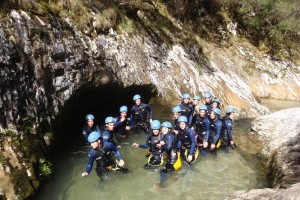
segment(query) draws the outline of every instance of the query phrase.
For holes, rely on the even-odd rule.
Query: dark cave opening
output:
[[[146,85],[137,85],[126,87],[121,86],[117,84],[107,84],[107,85],[95,87],[93,86],[85,86],[77,90],[65,104],[54,121],[53,125],[53,129],[55,141],[55,146],[61,147],[59,146],[65,146],[66,142],[71,140],[73,145],[80,145],[80,143],[84,142],[82,134],[82,129],[85,123],[85,116],[88,114],[93,114],[95,118],[94,122],[101,127],[104,125],[104,121],[107,116],[111,116],[115,117],[119,115],[119,109],[122,105],[126,105],[129,110],[128,117],[130,114],[130,110],[134,103],[132,98],[136,94],[140,94],[144,103],[149,103],[150,99],[158,95],[155,86],[150,84]]]

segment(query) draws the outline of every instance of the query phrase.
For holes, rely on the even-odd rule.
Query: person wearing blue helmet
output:
[[[95,159],[96,163],[96,170],[97,174],[102,180],[106,178],[105,177],[106,172],[110,172],[127,173],[129,172],[129,170],[125,168],[123,168],[124,164],[125,164],[119,149],[109,142],[103,143],[100,135],[99,132],[94,131],[90,133],[88,137],[88,141],[91,145],[92,149],[90,150],[89,155],[88,164],[85,171],[82,174],[83,177],[89,175],[93,167],[93,163]],[[111,156],[111,152],[115,152],[119,160],[117,165]]]
[[[205,105],[201,105],[198,107],[199,111],[199,115],[197,116],[195,125],[194,129],[196,133],[196,139],[197,145],[201,151],[201,153],[205,156],[206,154],[204,149],[208,147],[208,144],[210,132],[210,121],[206,114],[207,108],[207,106]]]
[[[220,137],[221,141],[221,146],[226,149],[227,149],[230,145],[233,150],[235,146],[236,147],[234,142],[233,140],[232,133],[233,121],[235,112],[233,108],[231,107],[226,110],[226,114],[223,118],[222,120],[223,124],[221,135]]]
[[[167,173],[171,173],[177,170],[181,167],[181,162],[180,155],[178,155],[177,150],[177,142],[174,131],[173,133],[172,130],[172,125],[170,122],[166,121],[161,124],[161,133],[163,134],[164,138],[161,142],[163,149],[166,153],[166,155],[167,159],[166,164],[162,170],[160,172],[160,183],[158,183],[154,184],[155,187],[159,189],[159,188],[164,187],[164,184],[167,178]]]
[[[181,111],[181,107],[177,106],[173,108],[172,113],[173,111],[174,126],[174,131],[177,135],[178,133],[179,128],[178,126],[178,122],[177,124],[178,119],[181,115],[182,109]]]
[[[190,163],[194,163],[196,161],[198,154],[198,148],[196,148],[195,133],[193,130],[188,127],[188,120],[186,116],[180,116],[178,120],[179,125],[178,138],[178,148],[180,148],[181,152],[181,156],[182,154],[184,158],[190,165]]]
[[[96,131],[100,133],[101,135],[101,132],[99,126],[94,123],[94,115],[90,114],[89,114],[85,116],[86,123],[83,128],[83,136],[86,142],[88,137],[91,132]]]
[[[208,117],[210,117],[210,113],[212,108],[212,100],[213,98],[210,92],[207,91],[203,93],[204,105],[208,106],[207,107],[207,113]]]
[[[128,131],[130,130],[130,118],[128,117],[127,116],[128,109],[127,106],[121,106],[119,110],[120,112],[120,116],[117,116],[115,119],[115,124],[116,132],[119,137],[124,138],[128,135]]]
[[[220,136],[222,129],[222,121],[219,119],[221,114],[221,110],[218,108],[213,108],[210,114],[210,134],[209,136],[210,150],[213,154],[217,155],[217,153],[216,149],[219,147],[220,143],[219,138],[220,140]]]
[[[212,108],[219,108],[220,110],[220,100],[216,98],[215,97],[212,101]]]
[[[142,102],[141,100],[141,96],[138,94],[133,97],[133,100],[135,103],[131,110],[130,120],[131,128],[135,128],[136,132],[138,133],[142,130],[146,132],[148,132],[148,127],[150,122],[151,124],[153,115],[151,107],[147,104]],[[146,113],[149,113],[149,123],[148,120],[148,114]]]
[[[196,95],[193,98],[193,100],[191,104],[192,110],[192,120],[191,127],[194,128],[194,124],[196,123],[196,119],[199,113],[198,107],[200,102],[200,96]]]
[[[155,169],[159,167],[159,166],[163,164],[163,158],[162,154],[163,150],[162,149],[162,145],[159,143],[161,142],[163,138],[160,131],[161,125],[159,121],[157,120],[153,120],[151,123],[150,128],[151,126],[151,132],[148,136],[145,144],[140,144],[134,143],[133,142],[132,147],[138,147],[144,149],[149,149],[149,152],[150,154],[148,158],[148,162],[144,165],[144,169]]]
[[[102,134],[103,141],[104,143],[106,142],[110,142],[116,146],[117,147],[121,148],[122,147],[117,144],[115,128],[115,118],[114,118],[110,116],[105,119],[105,126],[104,130]]]
[[[182,116],[186,116],[188,120],[187,124],[189,125],[187,126],[191,126],[193,114],[193,110],[191,105],[190,102],[190,95],[187,93],[185,93],[182,97],[182,102],[178,105],[181,109],[182,110],[181,113]]]

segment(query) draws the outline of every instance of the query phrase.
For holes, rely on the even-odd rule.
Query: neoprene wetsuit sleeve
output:
[[[167,136],[166,145],[165,143],[164,147],[166,150],[170,150],[172,146],[172,141],[173,143],[174,136],[170,134],[168,134]]]
[[[182,143],[179,135],[178,138],[177,149],[180,151]]]
[[[206,135],[205,139],[208,143],[209,140],[210,130],[210,121],[206,118],[204,122],[204,123],[206,130]]]
[[[110,135],[109,131],[107,131],[105,130],[102,135],[103,143],[106,142],[108,142],[109,141]]]
[[[222,122],[219,120],[218,119],[215,123],[216,131],[216,135],[214,140],[213,143],[214,144],[216,145],[219,139],[222,128]]]
[[[120,125],[121,121],[120,122],[120,117],[115,117],[115,127],[118,127]]]
[[[89,154],[88,163],[87,167],[86,168],[86,172],[89,174],[91,172],[93,165],[94,157],[95,153],[96,152],[92,149]]]
[[[145,149],[149,147],[150,139],[151,141],[151,136],[149,135],[146,140],[146,143],[145,144],[141,144],[140,143],[139,148]]]
[[[193,117],[192,112],[191,110],[189,117],[188,122],[189,127],[191,128],[192,121]]]
[[[149,116],[151,120],[153,117],[153,113],[151,108],[147,103],[146,106],[146,110],[150,111],[149,112]]]
[[[195,134],[193,130],[189,129],[188,132],[189,137],[192,143],[191,146],[189,153],[189,155],[193,155],[194,152],[196,147],[195,136]]]
[[[105,142],[103,148],[110,150],[115,152],[119,160],[122,160],[122,156],[120,151],[113,143],[109,142]]]

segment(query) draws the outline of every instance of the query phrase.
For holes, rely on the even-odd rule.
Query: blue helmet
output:
[[[166,127],[172,129],[172,124],[168,121],[166,121],[162,123],[161,126],[162,127]]]
[[[231,107],[229,108],[227,108],[226,113],[226,114],[233,113],[235,112],[233,108]]]
[[[220,103],[219,99],[215,98],[211,101],[214,102]]]
[[[184,93],[186,94],[183,94],[182,99],[190,99],[190,95],[188,93]]]
[[[203,110],[207,111],[208,110],[206,105],[199,105],[198,109],[199,107],[199,110]]]
[[[219,117],[221,114],[221,110],[218,108],[213,108],[212,111],[214,111]]]
[[[92,143],[93,142],[98,141],[96,140],[100,139],[101,136],[99,132],[95,131],[94,131],[90,133],[88,137],[88,142]]]
[[[114,121],[116,120],[112,117],[110,116],[105,119],[105,124],[112,123],[116,122]]]
[[[156,130],[161,128],[161,125],[159,121],[157,120],[153,120],[151,123],[151,129]]]
[[[91,114],[87,114],[89,115],[86,115],[85,119],[86,121],[89,120],[94,120],[94,116]]]
[[[172,111],[174,112],[172,113],[181,113],[182,111],[181,107],[179,106],[175,106],[177,107],[174,107]]]
[[[195,95],[193,99],[196,100],[200,101],[200,96]]]
[[[135,96],[134,94],[133,101],[136,101],[137,99],[141,99],[141,96],[138,94],[136,94]]]
[[[204,92],[203,95],[204,100],[206,98],[210,98],[212,96],[210,92]]]
[[[180,123],[178,122],[183,122],[187,123],[188,121],[186,116],[181,116],[179,117],[177,122]]]
[[[128,110],[127,106],[121,106],[119,111],[122,112],[128,112]]]

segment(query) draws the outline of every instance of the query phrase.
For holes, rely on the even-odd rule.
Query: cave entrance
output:
[[[66,147],[66,145],[79,145],[83,143],[82,130],[85,123],[85,116],[92,113],[95,117],[95,123],[100,127],[104,125],[104,121],[107,116],[112,116],[114,117],[119,115],[119,106],[126,105],[130,111],[134,103],[132,98],[136,94],[141,94],[143,102],[148,103],[152,97],[157,95],[156,87],[150,84],[148,85],[135,86],[124,87],[117,84],[108,84],[100,87],[90,86],[83,86],[71,96],[57,116],[53,124],[53,128],[56,145]],[[72,141],[71,144],[67,141]]]

